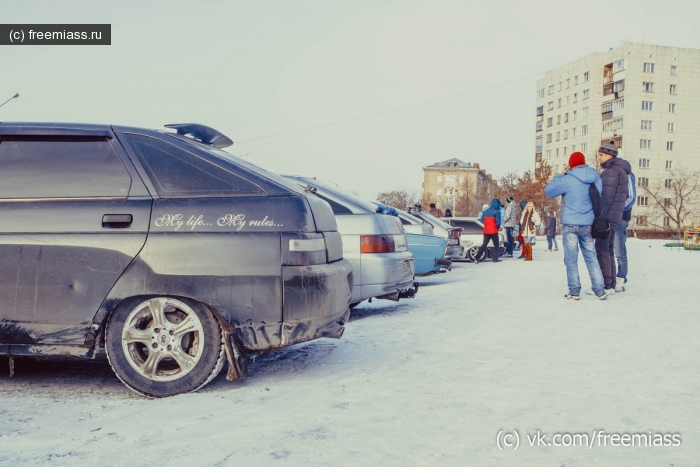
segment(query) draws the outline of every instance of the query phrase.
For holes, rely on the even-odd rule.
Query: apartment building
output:
[[[568,161],[569,155],[576,150],[585,153],[588,165],[597,166],[597,149],[603,143],[612,141],[619,149],[619,156],[629,161],[637,178],[638,190],[637,206],[633,212],[635,228],[641,229],[668,225],[669,218],[656,219],[659,215],[653,201],[645,192],[644,187],[669,187],[674,170],[700,170],[700,55],[700,50],[633,43],[627,43],[604,52],[594,53],[547,72],[537,83],[535,154],[535,171],[539,170],[543,162],[552,166],[555,172],[559,172]]]
[[[492,177],[479,167],[478,163],[463,162],[455,157],[423,168],[424,174],[423,190],[425,203],[435,202],[436,206],[444,211],[448,209],[456,216],[475,216],[483,203],[491,197],[492,185]]]

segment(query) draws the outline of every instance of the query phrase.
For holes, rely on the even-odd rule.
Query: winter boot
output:
[[[526,256],[525,261],[531,261],[533,260],[532,253],[532,245],[530,244],[526,244]]]

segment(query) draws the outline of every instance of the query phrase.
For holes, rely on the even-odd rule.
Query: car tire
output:
[[[473,246],[467,250],[467,257],[471,262],[475,262],[476,257],[479,249],[479,247],[475,246]],[[486,257],[486,252],[484,252],[478,260],[483,261]]]
[[[225,359],[225,349],[220,326],[210,310],[202,304],[189,299],[160,296],[159,297],[126,299],[110,315],[106,328],[105,343],[108,360],[117,377],[132,390],[144,396],[153,398],[166,397],[197,390],[209,383],[222,369]]]

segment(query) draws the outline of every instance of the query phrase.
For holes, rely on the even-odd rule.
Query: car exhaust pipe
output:
[[[446,259],[435,259],[435,265],[439,265],[443,268],[449,270],[447,271],[451,271],[452,267],[452,261],[449,259],[444,258]]]

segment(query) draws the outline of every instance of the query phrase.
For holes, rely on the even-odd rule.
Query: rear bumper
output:
[[[452,245],[447,247],[447,252],[446,257],[450,259],[463,259],[464,257],[464,247],[460,245]]]
[[[390,253],[368,254],[361,254],[361,284],[357,284],[353,289],[351,302],[355,303],[366,299],[388,295],[408,290],[413,286],[413,277],[415,273],[415,264],[413,256],[409,251]]]
[[[282,346],[289,345],[321,337],[331,337],[338,338],[343,334],[344,326],[350,314],[349,304],[353,287],[352,265],[344,259],[333,263],[310,266],[284,266],[282,270],[284,291],[283,305]]]

